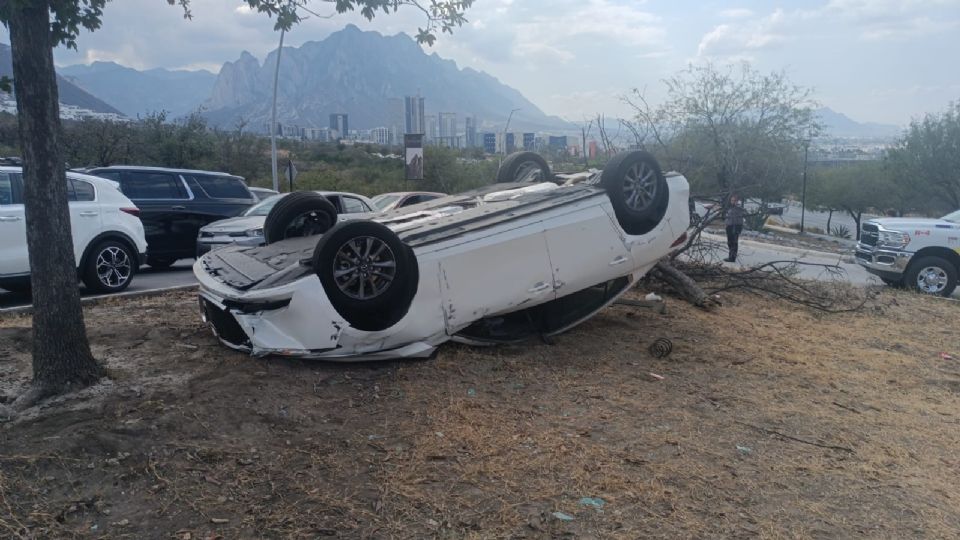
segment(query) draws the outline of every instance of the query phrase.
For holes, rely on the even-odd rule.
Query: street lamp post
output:
[[[800,234],[804,234],[805,228],[805,218],[806,202],[805,202],[807,182],[807,166],[808,150],[810,141],[804,141],[804,158],[803,177],[802,184],[801,215]]]
[[[275,69],[273,89],[271,131],[271,153],[272,175],[272,183],[274,191],[279,191],[278,162],[277,157],[276,139],[277,123],[277,105],[278,83],[281,57],[285,33],[285,29],[281,29],[280,39]]]

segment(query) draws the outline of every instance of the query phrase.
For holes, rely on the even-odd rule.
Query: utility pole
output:
[[[273,89],[271,131],[271,150],[272,180],[273,190],[279,192],[279,184],[277,154],[276,142],[277,120],[277,105],[278,83],[281,57],[285,33],[285,29],[281,29],[280,41],[277,53],[277,61],[275,69]]]
[[[805,228],[805,215],[806,205],[805,201],[807,181],[807,176],[808,150],[810,142],[809,140],[804,140],[804,165],[803,170],[801,212],[800,234],[804,234]]]
[[[510,123],[515,112],[520,111],[520,108],[515,108],[510,111],[506,125],[502,133],[503,137],[503,147],[501,148],[501,152],[500,165],[502,165],[503,159],[504,154],[505,156],[507,143],[506,135],[508,131]]]

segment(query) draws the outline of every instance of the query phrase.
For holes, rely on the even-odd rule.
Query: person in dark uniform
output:
[[[729,201],[729,205],[726,211],[725,222],[728,247],[728,257],[724,260],[727,262],[735,262],[737,257],[739,238],[743,228],[744,220],[744,210],[740,203],[740,198],[735,194],[731,194]]]

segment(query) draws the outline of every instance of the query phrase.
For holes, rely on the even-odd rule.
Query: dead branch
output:
[[[779,437],[783,439],[801,443],[822,448],[836,450],[854,454],[855,452],[853,449],[846,447],[834,445],[824,444],[785,434],[776,430],[739,421],[734,421],[738,424],[749,427],[762,432]]]
[[[668,259],[661,259],[649,273],[656,278],[666,283],[679,293],[687,300],[695,306],[707,309],[716,305],[718,303],[709,297],[704,291],[695,281],[679,270]]]

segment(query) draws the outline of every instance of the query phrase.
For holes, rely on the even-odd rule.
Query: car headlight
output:
[[[879,231],[878,240],[878,244],[884,246],[888,247],[903,248],[911,241],[909,234],[895,231]]]
[[[256,228],[258,229],[253,229],[245,231],[246,236],[251,237],[263,237],[264,233],[262,228]]]

